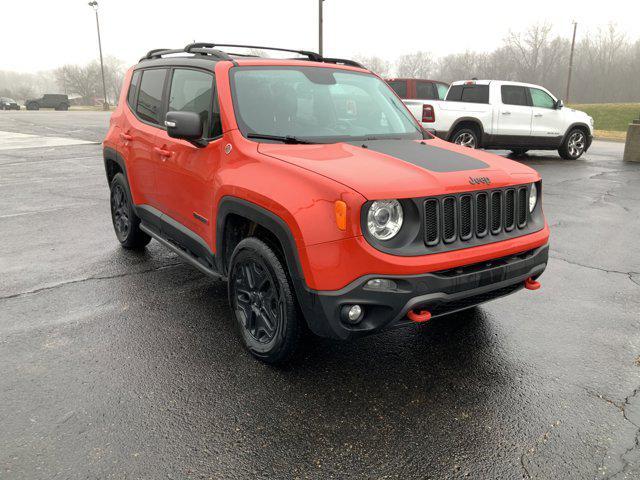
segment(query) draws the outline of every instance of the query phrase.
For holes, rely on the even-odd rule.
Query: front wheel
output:
[[[116,235],[121,245],[127,249],[143,249],[150,241],[152,238],[140,229],[140,220],[137,216],[132,206],[132,202],[127,183],[122,173],[118,173],[113,178],[110,185],[110,201],[112,220]]]
[[[478,135],[476,131],[470,128],[463,128],[454,132],[451,139],[451,142],[462,146],[474,149],[478,148],[479,144]]]
[[[279,258],[269,246],[257,238],[250,237],[241,241],[235,249],[230,262],[228,288],[229,299],[243,343],[252,355],[265,363],[280,364],[289,360],[297,348],[300,338],[302,321],[295,299],[292,285]]]
[[[578,159],[586,151],[587,139],[583,130],[577,128],[570,131],[565,140],[558,151],[559,154],[563,159],[572,160]]]

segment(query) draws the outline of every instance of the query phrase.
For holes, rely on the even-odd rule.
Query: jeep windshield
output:
[[[235,68],[230,71],[234,105],[238,126],[245,137],[267,141],[279,141],[285,143],[327,143],[381,139],[423,139],[423,131],[411,114],[385,82],[370,74],[323,67],[260,66]]]

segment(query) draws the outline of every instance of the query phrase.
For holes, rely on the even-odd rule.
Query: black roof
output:
[[[305,60],[317,62],[338,64],[364,68],[361,64],[353,60],[334,58],[325,58],[315,52],[280,48],[249,45],[229,44],[218,44],[198,42],[186,45],[183,49],[155,49],[148,52],[145,56],[140,59],[140,63],[145,63],[152,60],[154,65],[175,65],[186,66],[195,64],[203,68],[212,69],[218,61],[230,61],[235,62],[235,58],[242,57],[251,57],[260,58],[260,57],[238,53],[230,53],[219,49],[218,47],[247,48],[258,50],[264,50],[294,53],[303,56],[294,60]],[[190,56],[173,56],[177,54],[187,54]]]

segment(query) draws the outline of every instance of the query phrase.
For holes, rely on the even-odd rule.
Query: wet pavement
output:
[[[73,478],[560,478],[640,478],[640,220],[640,164],[623,164],[621,143],[599,142],[579,161],[563,161],[555,153],[535,152],[521,160],[542,172],[544,208],[552,230],[551,259],[537,292],[524,291],[461,314],[351,342],[307,339],[296,362],[283,368],[270,368],[251,359],[239,345],[227,305],[225,285],[210,280],[153,241],[141,255],[120,249],[112,230],[100,144],[91,142],[55,146],[50,138],[38,148],[0,149],[0,479]],[[0,131],[99,142],[107,129],[108,115],[101,112],[0,112]]]

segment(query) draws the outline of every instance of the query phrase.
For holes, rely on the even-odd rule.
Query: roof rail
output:
[[[346,59],[334,58],[325,58],[315,52],[310,51],[260,46],[236,44],[219,44],[203,42],[197,42],[186,45],[183,49],[157,49],[151,50],[139,61],[162,58],[165,55],[181,53],[189,53],[212,57],[221,60],[233,60],[232,55],[241,56],[253,56],[251,55],[230,53],[219,50],[217,47],[243,48],[294,53],[305,56],[311,61],[346,65],[365,69],[367,68],[355,61]]]
[[[296,53],[304,56],[315,62],[322,62],[322,57],[315,52],[311,52],[307,50],[293,50],[288,48],[265,47],[257,45],[242,45],[230,43],[191,43],[183,48],[187,52],[194,48],[216,48],[220,47],[243,48],[252,48],[256,50],[272,50],[278,52],[283,52]]]
[[[367,68],[358,62],[353,60],[337,58],[330,58],[322,57],[322,62],[327,63],[341,64],[342,65],[351,66],[364,69],[368,69]]]

